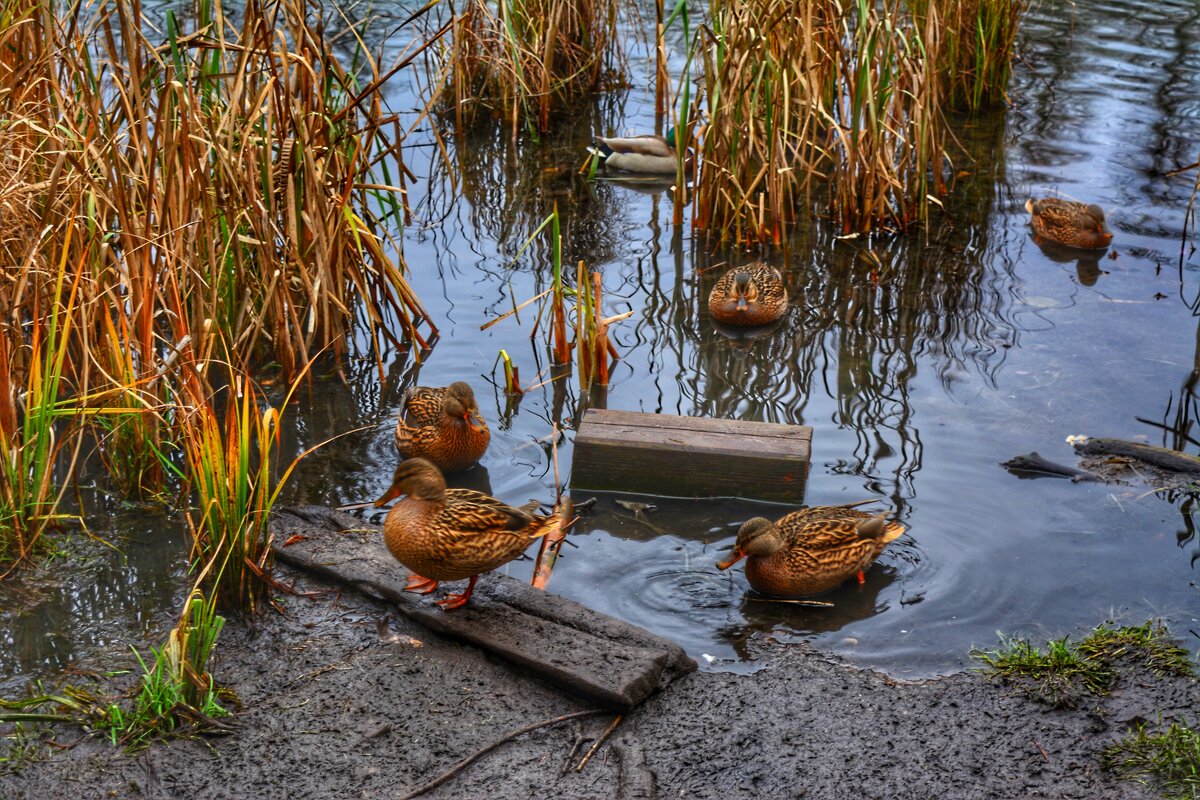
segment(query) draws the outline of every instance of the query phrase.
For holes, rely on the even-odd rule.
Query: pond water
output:
[[[839,240],[820,222],[765,257],[784,271],[794,308],[777,331],[758,340],[734,341],[714,332],[704,301],[723,268],[757,256],[711,248],[670,224],[671,202],[661,191],[600,182],[591,191],[577,171],[592,133],[652,130],[653,97],[642,61],[631,59],[634,88],[601,101],[539,144],[494,129],[458,145],[452,171],[439,164],[428,128],[404,142],[416,219],[403,238],[412,281],[442,335],[423,364],[399,353],[381,377],[370,363],[351,364],[346,385],[329,378],[295,405],[285,446],[297,450],[362,426],[304,460],[285,500],[336,505],[372,499],[384,490],[395,461],[391,430],[405,386],[471,381],[494,436],[481,466],[455,481],[517,503],[554,496],[553,425],[558,422],[557,459],[560,482],[569,483],[574,423],[581,406],[575,379],[550,383],[541,333],[531,339],[532,313],[480,330],[480,326],[546,287],[551,269],[544,245],[513,258],[556,201],[563,216],[566,258],[602,271],[607,313],[635,312],[613,329],[620,360],[606,395],[589,401],[615,409],[804,424],[815,428],[807,504],[876,499],[893,509],[910,533],[888,547],[861,587],[851,583],[822,598],[831,608],[779,604],[752,597],[739,567],[725,575],[713,566],[746,517],[786,511],[735,500],[681,501],[654,499],[655,509],[634,513],[606,495],[576,528],[555,569],[552,590],[675,639],[705,668],[753,671],[752,642],[806,640],[897,676],[918,677],[962,669],[972,646],[992,646],[998,631],[1044,637],[1079,632],[1111,617],[1136,623],[1161,616],[1193,651],[1200,633],[1199,548],[1184,496],[1129,486],[1018,479],[997,464],[1032,449],[1063,464],[1076,461],[1064,438],[1072,433],[1127,438],[1197,451],[1188,433],[1198,408],[1190,386],[1200,359],[1198,260],[1179,244],[1192,180],[1164,175],[1200,155],[1200,33],[1195,6],[1184,3],[1039,4],[1026,19],[1009,111],[962,121],[956,132],[973,157],[960,159],[958,188],[927,230],[901,239]],[[92,528],[119,538],[122,554],[105,554],[39,586],[8,586],[5,599],[37,598],[0,620],[0,674],[18,677],[52,671],[102,647],[134,641],[176,613],[182,584],[179,521],[116,507]],[[1116,237],[1109,258],[1081,258],[1038,248],[1026,223],[1025,198],[1056,193],[1103,206]],[[514,404],[488,383],[501,348],[513,356],[525,385],[541,384]],[[402,74],[390,89],[393,109],[406,112],[417,104]],[[504,568],[518,578],[532,572],[526,560]]]

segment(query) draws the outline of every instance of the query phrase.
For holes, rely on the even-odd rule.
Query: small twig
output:
[[[1033,738],[1033,742],[1041,754],[1044,759],[1046,763],[1051,763],[1048,755],[1040,743],[1036,738]]]
[[[813,607],[835,607],[834,602],[813,600],[760,597],[747,594],[746,599],[751,601],[801,605]]]
[[[538,729],[555,725],[567,721],[607,713],[603,710],[594,709],[576,712],[529,725],[505,735],[497,740],[464,759],[441,775],[401,798],[401,800],[410,800],[428,792],[448,781],[479,758],[503,744],[520,736]]]
[[[623,714],[618,714],[604,732],[595,742],[582,759],[574,771],[580,772],[593,755],[616,728],[623,719]]]

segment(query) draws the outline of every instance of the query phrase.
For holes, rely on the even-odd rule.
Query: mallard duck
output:
[[[741,526],[731,555],[716,565],[724,571],[746,556],[745,574],[751,586],[763,594],[792,597],[816,594],[833,589],[852,576],[856,576],[860,584],[865,581],[864,570],[880,555],[885,545],[899,537],[906,530],[899,522],[888,522],[884,513],[874,515],[846,506],[819,506],[791,512],[774,523],[762,517],[751,518]]]
[[[627,137],[597,137],[598,147],[596,151],[601,159],[601,163],[607,167],[634,173],[675,176],[679,165],[675,145],[675,132],[673,128],[668,131],[666,136],[652,135],[642,135]],[[685,156],[685,169],[691,169],[692,155],[690,149]]]
[[[1031,224],[1037,236],[1067,246],[1083,249],[1103,249],[1109,245],[1113,236],[1106,226],[1104,212],[1101,206],[1056,198],[1028,199],[1024,208],[1031,214]]]
[[[709,310],[712,317],[719,322],[731,325],[748,326],[764,325],[780,318],[787,310],[788,298],[781,274],[777,269],[764,263],[758,262],[733,269],[723,275],[712,289],[709,298]]]
[[[464,593],[449,595],[436,603],[447,610],[460,607],[468,602],[479,575],[492,570],[520,556],[534,540],[548,533],[563,522],[562,515],[544,516],[510,506],[484,493],[463,489],[447,489],[443,475],[434,464],[423,458],[410,458],[400,463],[394,473],[391,486],[374,504],[378,508],[403,494],[407,496],[389,510],[383,525],[386,546],[393,556],[413,573],[404,590],[424,594],[433,593],[440,581],[471,579]]]
[[[462,470],[475,464],[485,452],[490,441],[490,431],[481,416],[471,387],[466,382],[455,382],[444,388],[415,387],[405,395],[402,412],[395,431],[396,446],[402,457],[424,457],[445,471],[450,472]]]

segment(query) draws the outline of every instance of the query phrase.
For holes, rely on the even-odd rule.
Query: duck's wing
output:
[[[528,538],[533,531],[527,529],[542,518],[523,509],[510,506],[495,498],[477,491],[464,489],[451,489],[446,491],[446,502],[443,517],[453,521],[454,527],[465,534],[486,532],[507,533]]]
[[[663,136],[651,135],[643,135],[631,137],[598,137],[598,141],[611,152],[627,154],[634,154],[658,157],[675,158],[675,151]]]
[[[437,424],[442,414],[442,406],[447,393],[446,388],[428,387],[418,387],[409,387],[405,393],[402,402],[402,415],[409,425],[417,427]]]

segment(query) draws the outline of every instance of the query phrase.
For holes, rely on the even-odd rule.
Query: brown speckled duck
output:
[[[783,597],[796,597],[831,591],[852,576],[856,576],[860,584],[865,581],[864,571],[881,553],[885,545],[902,535],[906,529],[899,523],[887,521],[885,513],[874,515],[846,506],[818,506],[791,512],[774,523],[762,517],[751,518],[741,526],[732,554],[716,565],[723,571],[746,557],[745,573],[750,585],[760,593]]]
[[[486,450],[490,441],[490,431],[481,417],[472,389],[467,383],[459,381],[443,388],[415,387],[406,394],[403,409],[395,431],[396,447],[403,458],[417,457],[426,458],[442,470],[448,472],[460,471],[477,463]]]
[[[449,595],[435,603],[447,610],[466,605],[479,575],[492,570],[520,556],[534,540],[550,532],[564,521],[561,515],[543,516],[510,506],[484,493],[463,489],[447,489],[441,472],[425,458],[412,458],[402,462],[395,471],[391,487],[374,504],[379,508],[402,494],[407,496],[389,510],[383,525],[386,546],[395,558],[412,572],[405,590],[425,594],[435,591],[440,581],[471,579],[464,593]]]
[[[1056,198],[1028,199],[1024,208],[1031,214],[1031,224],[1037,236],[1066,246],[1084,249],[1103,249],[1109,245],[1114,235],[1106,227],[1104,211],[1100,206]]]
[[[780,318],[787,311],[788,297],[781,275],[777,269],[764,263],[758,262],[730,270],[717,281],[709,296],[709,310],[712,317],[719,322],[731,325],[746,326],[756,326],[768,324]]]

